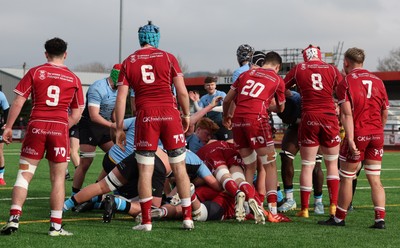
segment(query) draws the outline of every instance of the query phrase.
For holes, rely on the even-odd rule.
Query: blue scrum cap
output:
[[[151,21],[148,21],[148,24],[143,26],[139,28],[138,33],[139,42],[141,46],[145,46],[143,45],[148,44],[156,48],[158,47],[159,43],[160,36],[159,27],[153,25]]]

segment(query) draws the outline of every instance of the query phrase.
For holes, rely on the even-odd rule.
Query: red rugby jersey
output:
[[[319,113],[336,114],[334,105],[333,94],[338,83],[342,80],[342,76],[336,67],[319,60],[311,60],[311,61],[300,63],[291,69],[284,79],[287,89],[291,88],[292,86],[296,84],[302,97],[302,113]]]
[[[337,90],[338,102],[340,104],[347,101],[350,101],[352,107],[354,123],[354,133],[358,135],[364,135],[382,133],[383,131],[383,127],[381,117],[382,110],[388,109],[389,105],[387,93],[384,85],[381,79],[363,68],[358,68],[351,71],[338,86]]]
[[[48,63],[32,68],[31,68],[18,84],[14,90],[15,93],[24,97],[27,98],[32,94],[32,108],[30,120],[55,121],[66,123],[68,123],[68,110],[76,108],[84,108],[84,101],[81,83],[79,78],[65,66]]]

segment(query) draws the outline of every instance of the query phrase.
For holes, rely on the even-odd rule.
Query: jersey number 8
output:
[[[322,79],[321,74],[317,73],[313,73],[312,75],[311,73],[312,87],[316,90],[322,90],[323,88]]]

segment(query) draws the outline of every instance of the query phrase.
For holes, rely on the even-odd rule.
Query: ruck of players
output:
[[[238,65],[228,92],[218,89],[218,77],[210,76],[204,79],[205,94],[187,90],[183,73],[175,56],[159,48],[161,29],[150,21],[138,29],[138,42],[140,47],[120,63],[115,63],[108,77],[95,81],[84,96],[80,79],[63,63],[67,58],[67,43],[60,38],[49,39],[44,44],[46,62],[30,69],[14,89],[15,96],[10,106],[3,102],[2,107],[7,113],[3,127],[2,142],[9,145],[13,140],[12,129],[26,100],[31,96],[33,106],[27,126],[19,160],[18,170],[12,192],[9,218],[1,230],[1,235],[9,235],[17,231],[23,233],[23,208],[27,200],[29,186],[40,161],[45,157],[49,165],[51,188],[50,193],[50,216],[48,236],[70,236],[74,233],[63,228],[63,213],[74,210],[83,216],[85,211],[101,211],[105,229],[116,215],[133,216],[132,231],[153,231],[153,220],[166,219],[181,220],[180,228],[194,231],[197,221],[222,221],[231,219],[239,225],[248,220],[260,226],[268,222],[283,224],[297,220],[286,216],[289,211],[296,211],[295,217],[304,218],[319,214],[320,219],[315,225],[338,226],[354,225],[350,220],[346,223],[346,218],[351,209],[357,175],[362,168],[371,187],[373,207],[368,221],[371,228],[385,229],[385,193],[380,179],[384,140],[383,131],[387,118],[389,106],[387,94],[382,80],[363,68],[365,54],[364,49],[353,47],[344,52],[343,71],[323,61],[319,46],[304,44],[303,61],[294,66],[284,77],[278,74],[282,65],[282,57],[275,51],[262,52],[247,44],[239,45],[236,52]],[[88,182],[85,178],[99,147],[102,151],[102,168],[96,181]],[[275,147],[272,113],[277,114],[286,126],[280,150]],[[4,185],[5,162],[0,152],[0,185]],[[73,171],[72,188],[65,188],[65,180]],[[327,206],[323,204],[323,184],[327,187]],[[69,161],[75,166],[75,171],[67,170]],[[299,186],[293,183],[295,176],[299,176]],[[301,169],[299,175],[295,175],[294,166]],[[296,156],[300,157],[301,165],[294,162]]]

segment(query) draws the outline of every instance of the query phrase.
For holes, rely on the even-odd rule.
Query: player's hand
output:
[[[219,102],[223,99],[222,96],[217,96],[213,98],[211,103],[209,104],[212,105],[214,108],[217,104],[218,105]]]
[[[200,96],[198,92],[194,91],[189,91],[188,94],[189,92],[189,97],[192,101],[196,102],[200,100]]]
[[[116,143],[120,148],[123,151],[125,151],[126,141],[126,135],[124,131],[122,130],[117,129],[116,132]]]
[[[3,126],[2,129],[4,129],[3,136],[2,134],[2,139],[4,143],[9,144],[12,142],[12,129],[8,127]]]
[[[350,151],[351,152],[353,156],[359,156],[360,154],[360,152],[356,146],[355,142],[353,141],[355,140],[348,140],[348,143]]]
[[[182,119],[183,133],[186,133],[188,131],[190,124],[190,117],[186,117],[182,116],[181,119]]]
[[[232,128],[231,117],[224,117],[223,120],[223,125],[229,130],[233,129]]]

